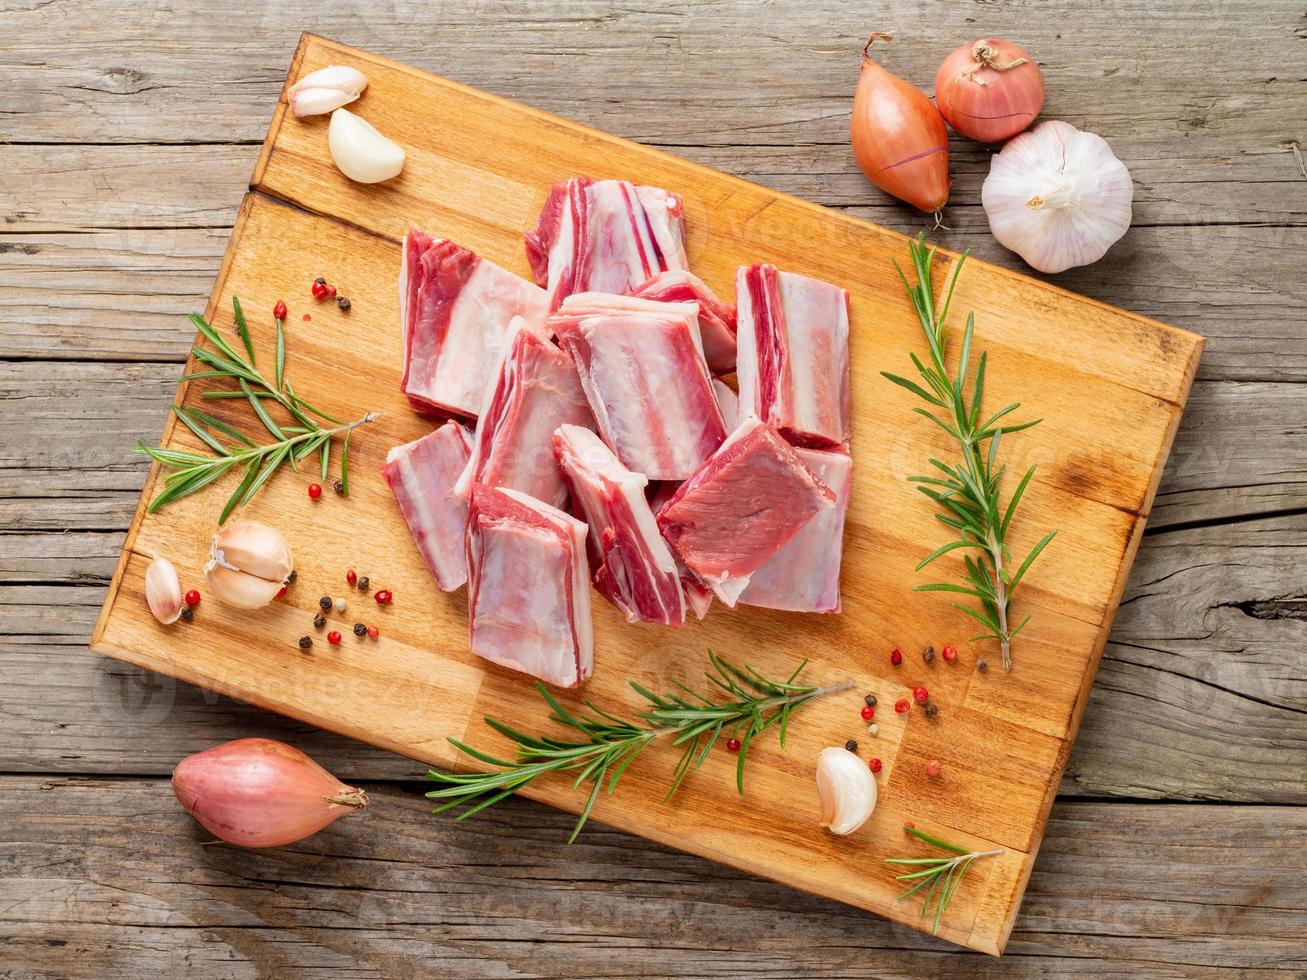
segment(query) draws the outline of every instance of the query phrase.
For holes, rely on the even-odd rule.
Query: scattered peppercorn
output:
[[[311,647],[313,641],[311,637],[306,635],[299,638],[298,644],[301,649],[307,649]]]
[[[320,598],[319,603],[320,607],[325,611],[331,610],[333,606],[333,602],[331,596],[325,595]]]
[[[927,702],[924,706],[924,712],[927,718],[934,719],[938,713],[938,707],[932,702]]]
[[[341,641],[341,635],[338,631],[334,631],[329,632],[327,637],[328,641],[331,645],[339,645]]]
[[[287,308],[285,302],[280,300],[274,305],[273,312],[274,318],[283,321],[287,318]]]
[[[334,601],[335,610],[339,613],[343,613],[346,608],[346,600],[342,597],[337,597]]]
[[[288,590],[287,586],[283,585],[279,590],[275,598],[282,598],[286,596]]]
[[[929,697],[927,689],[919,686],[913,690],[913,697],[916,702],[921,703],[925,703]]]
[[[933,645],[929,645],[923,652],[923,660],[927,663],[933,662],[936,654]]]
[[[326,618],[323,613],[319,612],[315,617],[313,622],[315,627],[319,629],[323,628],[326,624]]]
[[[333,491],[339,495],[344,495],[345,491],[344,483],[340,479],[333,482]]]
[[[988,666],[987,661],[982,659],[977,664],[977,669],[982,672],[987,671]]]
[[[367,629],[365,625],[361,623],[356,623],[353,627],[353,631],[356,636],[361,638],[367,635]]]
[[[366,631],[369,638],[374,640],[378,638],[379,634],[379,628],[373,625],[369,625]]]
[[[324,280],[319,279],[314,282],[311,287],[311,293],[316,300],[321,301],[327,296],[327,287]]]
[[[393,597],[391,590],[378,590],[374,597],[377,603],[383,605],[391,604]]]
[[[932,759],[926,763],[925,770],[928,777],[932,778],[939,777],[941,770],[941,763],[937,760]]]
[[[345,577],[346,581],[350,586],[354,586],[357,582],[358,578],[357,574],[353,568],[347,570]]]
[[[343,312],[348,312],[351,307],[351,302],[347,297],[341,296],[337,298],[338,308]]]
[[[915,828],[915,823],[911,821],[908,821],[903,824],[904,829]]]
[[[864,720],[869,720],[874,717],[874,709],[869,705],[864,705],[860,712],[861,716]]]
[[[190,607],[184,607],[180,614],[181,619],[186,622],[190,622],[193,621],[194,615],[193,609]]]
[[[906,698],[901,698],[896,701],[894,708],[895,708],[895,712],[901,714],[906,712],[910,709],[911,705],[910,701]]]
[[[331,284],[327,284],[326,289],[326,295],[328,298],[336,296],[337,290],[335,286]]]
[[[326,281],[324,277],[317,277],[314,281],[315,284],[326,286]]]
[[[739,752],[741,748],[741,741],[737,738],[729,738],[726,742],[726,747],[730,752],[735,753]]]
[[[369,578],[365,576],[358,578],[357,586],[360,591],[366,592],[369,587]]]
[[[944,660],[951,662],[957,659],[957,651],[955,647],[947,645],[942,648],[941,653]]]
[[[874,773],[879,773],[882,768],[882,761],[878,758],[871,758],[868,763],[870,770]]]
[[[878,725],[874,722],[868,726],[868,732],[873,735],[878,734]]]
[[[321,497],[322,489],[319,484],[313,483],[308,486],[307,492],[310,499],[316,501]]]
[[[845,742],[845,750],[856,753],[858,748],[858,744],[855,740],[851,739]]]
[[[891,663],[896,666],[900,665],[902,662],[902,654],[900,650],[896,648],[892,652],[890,656]]]
[[[196,590],[193,589],[186,592],[184,599],[187,606],[194,606],[199,604],[201,600],[201,594]]]
[[[878,704],[877,697],[873,694],[869,694],[865,696],[864,700],[867,705],[874,708]]]
[[[297,571],[292,569],[287,579],[287,584],[294,584],[297,580]]]

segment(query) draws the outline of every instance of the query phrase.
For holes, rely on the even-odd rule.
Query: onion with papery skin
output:
[[[886,71],[870,58],[868,50],[876,40],[892,40],[890,35],[873,32],[864,48],[861,71],[854,99],[851,126],[851,142],[858,165],[872,182],[888,193],[926,212],[937,212],[947,201],[949,192],[947,127],[938,110],[925,94],[904,80]]]
[[[364,791],[345,785],[303,753],[284,743],[262,738],[249,738],[223,744],[184,758],[172,774],[172,787],[178,800],[206,829],[228,843],[250,848],[282,846],[308,837],[345,815],[369,805]]]
[[[935,102],[944,118],[956,132],[985,143],[1003,142],[1028,128],[1037,116],[1044,102],[1044,86],[1042,74],[1033,59],[1021,47],[1001,39],[981,39],[958,48],[947,57],[938,71],[935,86]]]

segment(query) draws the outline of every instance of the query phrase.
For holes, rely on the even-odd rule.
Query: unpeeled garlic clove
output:
[[[294,570],[293,558],[284,537],[274,528],[256,521],[244,520],[220,528],[213,538],[210,559],[203,570],[211,592],[221,601],[238,608],[258,609],[272,601]]]
[[[328,140],[331,156],[337,167],[350,179],[362,183],[377,183],[397,176],[403,168],[405,161],[405,151],[401,146],[385,137],[368,122],[347,110],[338,108],[332,114],[328,130]]]
[[[147,603],[152,613],[159,622],[166,625],[171,624],[180,617],[184,606],[183,595],[178,575],[172,563],[165,558],[154,558],[147,570],[144,581],[144,590]]]
[[[877,801],[877,787],[875,779],[868,766],[854,753],[842,747],[830,747],[821,751],[817,760],[816,779],[821,809],[820,825],[839,835],[847,835],[859,829],[871,815]]]
[[[367,77],[356,69],[347,66],[333,65],[315,71],[297,81],[289,90],[288,99],[292,113],[298,117],[329,113],[358,99],[368,83]]]

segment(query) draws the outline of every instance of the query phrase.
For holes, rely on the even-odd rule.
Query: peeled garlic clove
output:
[[[335,65],[317,70],[303,77],[290,88],[288,95],[290,108],[294,116],[301,117],[326,113],[357,100],[368,83],[366,77],[356,69],[347,66]]]
[[[332,114],[328,132],[329,150],[336,165],[349,179],[362,183],[375,183],[392,178],[400,173],[405,163],[405,151],[396,143],[383,136],[370,123],[347,110],[338,108]]]
[[[289,546],[280,532],[270,526],[254,520],[241,520],[222,527],[215,535],[211,547],[211,558],[218,564],[283,584],[295,568]]]
[[[859,829],[871,815],[877,800],[877,788],[875,779],[868,766],[854,753],[842,747],[830,747],[821,751],[817,760],[816,780],[821,809],[820,825],[839,835],[847,835]]]
[[[289,547],[279,531],[261,522],[247,520],[237,522],[219,529],[211,544],[211,557],[204,570],[210,590],[221,602],[243,609],[256,609],[266,605],[274,599],[293,571],[293,561]]]
[[[147,570],[144,581],[145,598],[150,609],[157,620],[166,625],[173,623],[179,618],[184,607],[183,595],[178,575],[172,563],[165,558],[155,558]]]
[[[995,238],[1041,272],[1054,273],[1096,261],[1127,231],[1132,219],[1133,186],[1127,168],[1116,158],[1106,140],[1061,121],[1047,121],[1009,141],[992,160],[990,171],[982,187],[982,202]]]

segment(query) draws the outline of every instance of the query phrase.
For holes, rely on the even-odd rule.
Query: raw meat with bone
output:
[[[569,515],[518,491],[498,489],[478,484],[472,487],[467,534],[467,561],[469,580],[470,641],[473,652],[486,659],[561,687],[576,687],[590,676],[593,664],[593,637],[590,603],[590,579],[586,554],[587,525]]]
[[[726,605],[734,607],[753,573],[765,565],[814,516],[836,507],[836,496],[812,471],[773,428],[751,415],[677,491],[656,515],[661,531],[677,555]]]
[[[696,305],[662,303],[626,296],[588,293],[571,295],[547,322],[573,359],[600,433],[624,465],[654,480],[683,480],[722,443],[727,433],[700,344]]]
[[[799,447],[794,450],[812,472],[836,495],[836,507],[819,512],[770,559],[752,575],[739,600],[743,604],[787,611],[833,613],[840,612],[840,579],[843,533],[852,484],[852,461],[846,452],[813,450]]]
[[[681,197],[656,187],[635,185],[627,181],[575,177],[552,187],[539,216],[536,230],[525,233],[526,254],[537,283],[547,289],[550,310],[555,310],[569,294],[589,291],[627,293],[663,270],[685,268],[688,264],[684,244],[684,217]]]
[[[450,240],[434,239],[417,230],[410,230],[404,240],[400,284],[401,324],[404,338],[405,366],[401,387],[415,407],[421,412],[476,417],[503,355],[509,321],[519,315],[533,332],[542,333],[549,306],[544,290],[480,257]]]
[[[677,563],[661,535],[645,494],[647,478],[624,467],[614,454],[592,431],[571,424],[558,427],[553,437],[554,452],[575,500],[588,522],[592,553],[597,555],[594,571],[595,587],[621,611],[628,622],[644,621],[678,627],[684,622],[685,604]]]
[[[442,591],[454,591],[466,582],[465,530],[467,521],[467,503],[453,493],[454,486],[469,459],[473,435],[459,422],[451,421],[420,439],[390,449],[382,472],[393,492],[415,543]]]
[[[817,448],[833,448],[847,443],[850,435],[850,400],[848,346],[848,299],[846,290],[823,281],[777,270],[774,266],[763,264],[740,268],[737,273],[738,348],[737,361],[741,414],[753,414],[779,430],[791,443]]]
[[[731,373],[736,368],[736,309],[722,302],[702,280],[686,269],[674,269],[659,273],[635,289],[631,295],[662,302],[694,302],[698,304],[701,339],[706,361],[711,371],[717,374]]]
[[[457,484],[456,493],[467,500],[474,482],[518,490],[555,507],[566,502],[566,488],[553,456],[552,433],[561,424],[592,425],[592,417],[572,360],[565,352],[526,328],[519,318],[510,326],[511,340],[498,377],[485,401],[469,461]]]

